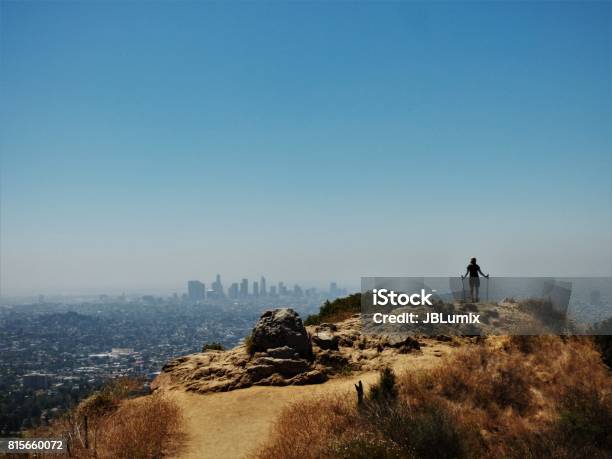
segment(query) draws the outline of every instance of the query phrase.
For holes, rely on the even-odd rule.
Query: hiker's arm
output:
[[[479,271],[481,275],[487,278],[489,278],[489,275],[488,274],[484,274],[480,268],[479,267]]]
[[[466,268],[466,272],[465,274],[460,277],[463,278],[467,277],[469,273],[469,269]]]

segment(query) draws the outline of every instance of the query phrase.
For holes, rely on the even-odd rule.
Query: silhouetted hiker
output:
[[[462,276],[461,275],[462,279],[469,276],[469,280],[470,292],[472,302],[479,302],[479,290],[480,284],[479,273],[488,279],[489,275],[485,275],[481,270],[478,264],[476,263],[477,259],[475,258],[470,258],[470,263],[467,267],[466,274]]]

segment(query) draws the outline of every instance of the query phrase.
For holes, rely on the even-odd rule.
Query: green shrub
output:
[[[593,331],[597,336],[594,337],[595,342],[602,356],[604,363],[610,368],[612,368],[612,317],[595,325]]]
[[[210,343],[205,343],[202,348],[201,352],[205,352],[208,350],[217,350],[221,351],[225,350],[224,346],[221,343],[217,342],[214,342]]]
[[[371,387],[368,397],[369,401],[377,402],[388,401],[395,399],[398,393],[396,385],[396,378],[393,370],[387,367],[380,371],[379,377],[379,381]]]
[[[463,436],[459,430],[456,421],[441,402],[432,402],[415,407],[404,401],[388,408],[384,416],[378,416],[372,417],[372,421],[384,437],[394,442],[402,452],[402,457],[407,457],[441,459],[446,459],[466,457],[469,451]]]
[[[98,416],[104,416],[114,411],[119,405],[122,400],[138,394],[142,391],[143,381],[137,378],[121,377],[109,381],[99,390],[95,392],[80,402],[76,409],[76,413],[80,416],[87,416],[91,417]]]
[[[343,298],[338,298],[330,302],[329,300],[325,301],[321,307],[318,314],[308,316],[305,322],[305,325],[317,325],[326,322],[336,322],[344,320],[361,311],[361,293],[356,293]]]

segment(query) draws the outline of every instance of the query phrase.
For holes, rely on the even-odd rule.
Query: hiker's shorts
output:
[[[475,287],[479,288],[480,286],[480,278],[478,277],[470,277],[469,280],[470,289]]]

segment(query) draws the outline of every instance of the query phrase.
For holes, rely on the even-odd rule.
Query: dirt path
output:
[[[377,379],[377,371],[353,375],[346,378],[334,379],[319,385],[274,387],[258,386],[234,391],[201,395],[178,390],[167,392],[170,396],[178,402],[183,411],[188,439],[186,448],[179,457],[183,459],[229,458],[234,459],[246,457],[267,439],[274,421],[282,409],[289,404],[301,398],[310,397],[337,392],[354,392],[353,384],[361,379],[366,386]],[[430,368],[437,365],[441,356],[449,354],[455,349],[443,343],[433,343],[423,348],[423,353],[402,355],[394,366],[396,372]]]

